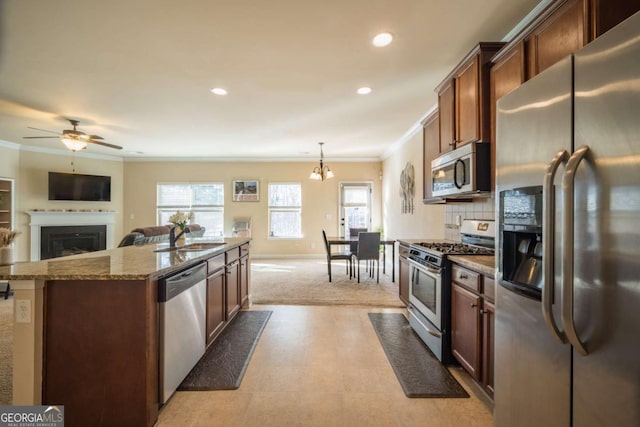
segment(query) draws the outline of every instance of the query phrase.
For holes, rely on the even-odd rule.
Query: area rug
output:
[[[410,326],[404,315],[397,313],[368,313],[371,322],[406,396],[412,398],[465,398],[470,396],[465,390],[424,344]]]
[[[209,347],[203,356],[177,389],[181,391],[232,390],[239,388],[243,377],[259,338],[267,323],[272,313],[271,311],[240,311],[232,321]]]
[[[364,270],[364,262],[361,268],[361,282],[357,283],[355,278],[350,279],[346,271],[344,262],[334,262],[332,270],[332,282],[328,281],[326,258],[321,259],[251,259],[251,290],[252,302],[256,304],[301,305],[358,305],[384,307],[405,307],[399,298],[398,278],[396,273],[396,282],[391,282],[391,266],[387,265],[386,275],[380,269],[380,280],[378,284],[375,278],[370,278]]]

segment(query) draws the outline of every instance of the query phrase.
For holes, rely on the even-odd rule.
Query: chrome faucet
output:
[[[178,239],[186,232],[190,232],[190,230],[188,226],[186,226],[176,237],[175,232],[176,227],[172,227],[170,228],[169,237],[169,244],[170,248],[175,248],[177,239]]]

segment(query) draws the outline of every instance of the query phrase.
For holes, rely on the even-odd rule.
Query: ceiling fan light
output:
[[[81,140],[71,139],[66,137],[62,137],[64,138],[61,138],[61,142],[71,151],[79,151],[85,149],[87,146],[87,142]]]

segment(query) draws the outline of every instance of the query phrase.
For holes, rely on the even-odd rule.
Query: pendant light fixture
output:
[[[320,162],[319,167],[317,166],[315,167],[309,177],[311,179],[324,181],[325,179],[329,179],[334,177],[333,173],[328,166],[324,165],[324,161],[323,148],[324,142],[319,142],[320,148]]]

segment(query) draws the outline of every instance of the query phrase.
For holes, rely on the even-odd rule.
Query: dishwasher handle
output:
[[[158,285],[158,301],[162,303],[170,300],[190,288],[196,284],[206,280],[206,263],[200,263],[200,264],[179,272],[174,273],[166,277],[160,279]]]

